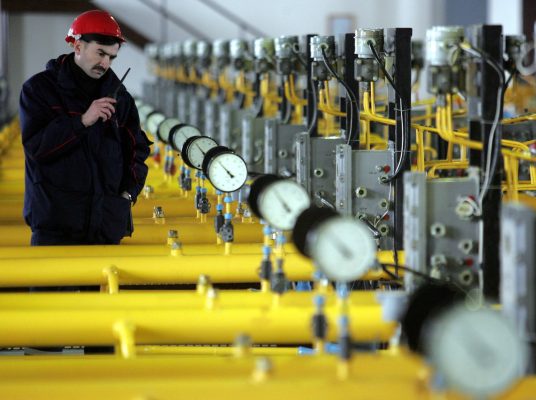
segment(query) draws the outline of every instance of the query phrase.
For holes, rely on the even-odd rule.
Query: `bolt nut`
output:
[[[324,176],[324,170],[320,168],[315,168],[313,171],[313,175],[318,178],[320,178]]]
[[[165,217],[163,209],[161,206],[155,206],[153,210],[153,218],[163,218]]]
[[[474,276],[472,272],[469,270],[464,270],[458,274],[458,278],[459,282],[463,285],[468,286],[472,284],[474,280]]]
[[[431,225],[430,230],[431,235],[436,238],[440,238],[445,236],[446,234],[446,228],[444,224],[440,223],[435,223]]]
[[[382,209],[386,210],[389,209],[390,204],[388,200],[386,199],[381,199],[379,203],[379,207]]]
[[[288,157],[288,153],[287,150],[283,149],[282,149],[278,151],[278,154],[279,158],[283,158],[284,159]]]
[[[367,196],[367,189],[364,187],[358,187],[357,189],[356,187],[355,193],[357,198],[363,198]]]
[[[378,230],[382,237],[384,237],[388,235],[390,231],[390,229],[388,225],[386,224],[381,224],[378,226]]]
[[[447,259],[445,255],[441,254],[435,254],[431,256],[431,261],[430,263],[433,268],[437,268],[446,267],[447,265]]]
[[[176,230],[169,230],[168,233],[168,238],[173,239],[179,238],[178,237],[178,231]]]
[[[471,253],[475,247],[474,244],[473,240],[467,239],[463,240],[461,240],[458,244],[458,249],[463,253],[467,255]]]

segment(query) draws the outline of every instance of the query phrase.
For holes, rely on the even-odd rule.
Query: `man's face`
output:
[[[74,45],[75,57],[75,62],[86,74],[92,78],[97,79],[101,78],[110,67],[113,61],[116,57],[119,50],[119,44],[109,45],[103,45],[93,41],[89,43],[81,40],[76,40]]]

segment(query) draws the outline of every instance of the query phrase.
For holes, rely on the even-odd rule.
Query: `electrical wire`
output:
[[[327,58],[325,47],[327,47],[323,45],[319,45],[322,55],[323,61],[326,67],[329,71],[345,89],[348,97],[350,98],[350,105],[347,104],[347,107],[350,107],[350,120],[349,127],[348,131],[347,144],[349,144],[351,140],[351,136],[354,131],[354,125],[358,112],[357,104],[358,104],[357,98],[349,86],[337,73]]]
[[[312,107],[313,105],[313,112],[310,124],[307,128],[307,132],[309,135],[311,134],[313,129],[317,122],[318,114],[318,107],[316,90],[314,81],[312,78],[312,73],[311,76],[310,82],[311,90],[311,94],[313,98]]]
[[[499,157],[500,144],[501,136],[500,132],[497,134],[501,108],[503,101],[505,83],[504,72],[500,66],[485,53],[481,50],[471,46],[467,43],[463,43],[458,46],[466,52],[482,60],[492,67],[498,75],[499,79],[496,108],[494,119],[490,130],[486,157],[486,161],[484,175],[484,181],[479,196],[479,204],[482,205],[484,199],[489,189],[492,175],[494,175]]]
[[[399,103],[401,134],[401,154],[393,174],[383,181],[386,182],[390,182],[398,178],[403,170],[402,168],[406,161],[410,140],[408,131],[406,128],[407,117],[405,117],[405,113],[407,113],[407,109],[405,109],[400,92],[395,84],[393,79],[386,69],[385,65],[381,59],[372,41],[368,41],[367,43],[380,67],[386,78],[395,92],[399,99]],[[398,126],[398,123],[395,127],[395,130]]]

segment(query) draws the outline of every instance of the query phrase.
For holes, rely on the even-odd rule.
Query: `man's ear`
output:
[[[83,44],[81,40],[75,40],[75,42],[73,44],[74,51],[76,55],[79,55],[81,51],[81,46],[82,48]]]

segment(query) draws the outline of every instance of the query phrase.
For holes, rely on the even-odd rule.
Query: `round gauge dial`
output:
[[[223,192],[233,192],[241,188],[247,180],[248,173],[246,164],[242,158],[231,150],[222,146],[211,149],[207,154],[203,166],[203,171],[215,188]]]
[[[195,136],[202,136],[201,132],[195,126],[184,124],[179,124],[172,128],[169,134],[169,142],[175,151],[181,152],[183,148],[184,144],[188,138]]]
[[[159,125],[157,133],[157,137],[163,142],[167,144],[169,144],[169,138],[171,130],[176,126],[180,125],[180,121],[178,119],[174,118],[169,118],[165,120]]]
[[[264,174],[255,178],[250,187],[247,200],[250,209],[255,216],[262,219],[263,218],[258,208],[258,200],[261,193],[265,188],[268,184],[279,179],[276,175],[270,174]]]
[[[523,375],[526,362],[526,349],[522,341],[508,321],[499,312],[489,309],[479,309],[471,312],[466,306],[461,305],[445,313],[430,329],[429,339],[427,343],[431,361],[444,378],[449,386],[475,398],[488,398],[505,390]]]
[[[266,188],[262,191],[257,202],[258,209],[263,219],[267,221],[273,228],[284,230],[289,230],[293,228],[300,213],[309,207],[311,203],[309,195],[303,186],[292,180],[288,179],[281,179],[276,181],[269,183]]]
[[[297,218],[292,233],[292,240],[298,251],[303,255],[311,259],[310,247],[307,244],[307,240],[310,232],[314,231],[315,227],[324,221],[339,214],[331,208],[322,208],[314,205],[303,211]]]
[[[361,222],[350,217],[344,217],[339,215],[325,221],[318,225],[307,239],[307,245],[310,249],[311,256],[318,268],[332,281],[349,282],[361,278],[374,264],[376,257],[376,244],[369,229]]]
[[[146,124],[147,130],[151,133],[153,137],[157,138],[158,127],[166,118],[164,114],[157,112],[155,112],[148,116]]]
[[[209,150],[213,148],[218,146],[217,142],[213,139],[209,137],[205,136],[192,136],[186,140],[183,146],[181,153],[183,160],[189,167],[194,168],[200,170],[204,160],[205,156]]]

